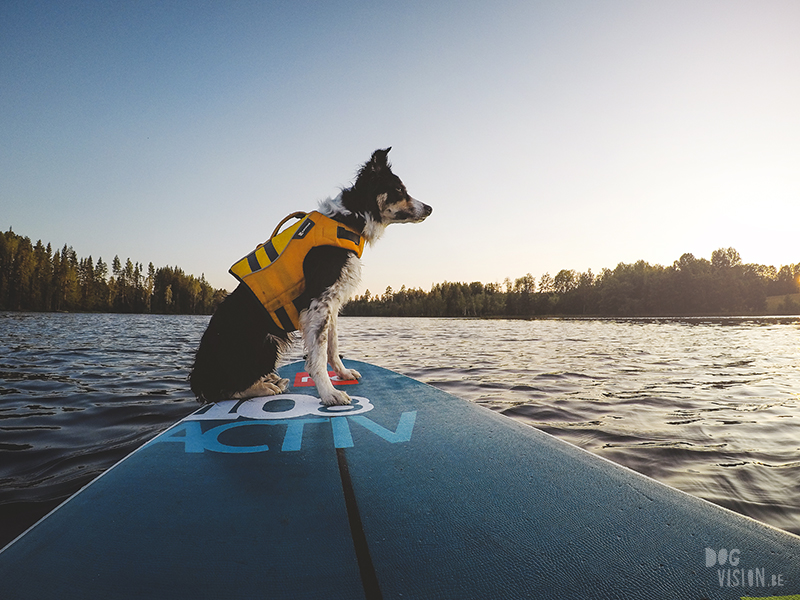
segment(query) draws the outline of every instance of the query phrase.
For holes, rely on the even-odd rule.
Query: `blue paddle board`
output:
[[[323,407],[301,362],[280,369],[291,384],[285,395],[242,401],[230,401],[203,407],[144,445],[60,506],[0,553],[0,597],[14,599],[158,598],[163,599],[364,599],[389,598],[444,599],[539,598],[578,599],[677,599],[800,598],[800,538],[702,501],[600,458],[556,438],[394,372],[361,362],[345,361],[363,374],[361,381],[335,381],[355,400],[350,407]]]

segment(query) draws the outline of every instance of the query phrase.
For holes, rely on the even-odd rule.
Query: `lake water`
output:
[[[608,320],[481,320],[353,317],[340,319],[342,354],[393,369],[542,430],[682,490],[800,535],[800,317],[765,318]],[[209,317],[178,316],[0,313],[0,548],[55,505],[156,434],[197,407],[186,382],[194,351]],[[299,342],[285,360],[302,359]]]

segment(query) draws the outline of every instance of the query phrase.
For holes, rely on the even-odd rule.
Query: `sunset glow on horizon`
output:
[[[599,271],[639,260],[669,266],[686,252],[708,260],[715,249],[735,247],[744,262],[776,266],[800,262],[797,228],[800,215],[800,5],[795,1],[546,2],[328,3],[63,3],[6,1],[0,9],[0,228],[59,246],[70,243],[79,255],[178,266],[218,287],[234,288],[228,267],[265,238],[286,214],[315,207],[350,181],[375,148],[393,146],[389,158],[411,194],[435,209],[426,223],[390,227],[379,242],[365,251],[361,292],[429,286],[443,281],[494,282],[569,269]]]

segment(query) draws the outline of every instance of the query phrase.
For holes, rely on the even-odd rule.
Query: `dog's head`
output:
[[[387,156],[391,148],[375,150],[369,161],[363,165],[353,186],[342,195],[345,208],[357,214],[362,215],[380,229],[392,223],[412,223],[421,222],[433,212],[431,207],[411,197],[402,181],[392,171]]]

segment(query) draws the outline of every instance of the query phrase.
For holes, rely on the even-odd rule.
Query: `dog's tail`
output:
[[[217,401],[221,399],[221,390],[217,390],[215,393],[211,391],[211,382],[208,375],[210,371],[210,365],[204,364],[208,362],[204,357],[208,353],[204,351],[202,340],[201,344],[197,351],[192,369],[188,377],[191,389],[200,404],[205,404]]]
[[[202,404],[228,399],[237,393],[246,390],[264,376],[274,372],[279,356],[291,343],[291,336],[273,325],[270,316],[245,284],[240,284],[218,307],[201,339],[189,378],[190,386],[198,401]]]

